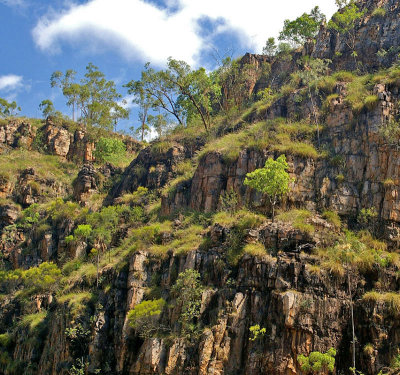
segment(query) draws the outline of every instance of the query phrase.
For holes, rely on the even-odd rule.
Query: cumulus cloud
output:
[[[0,76],[0,91],[13,91],[22,87],[23,85],[22,83],[23,77],[18,75],[10,74],[11,75],[6,75]]]
[[[270,0],[208,0],[167,0],[164,7],[157,6],[154,2],[150,3],[143,0],[91,0],[87,3],[70,5],[68,9],[47,15],[40,20],[32,32],[36,44],[43,50],[56,51],[61,42],[68,41],[84,48],[106,45],[117,50],[129,59],[149,60],[157,64],[162,64],[170,56],[184,60],[192,64],[198,61],[201,51],[210,46],[213,37],[229,32],[234,32],[242,47],[260,51],[268,36],[276,36],[276,32],[281,29],[285,18],[294,18],[309,10],[316,4],[316,0],[282,0],[278,2]],[[320,7],[329,17],[336,9],[332,0],[319,0]],[[213,31],[201,29],[201,20],[208,20],[206,27],[214,26]]]

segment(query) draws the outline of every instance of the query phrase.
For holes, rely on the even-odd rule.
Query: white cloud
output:
[[[23,85],[22,83],[23,77],[18,75],[10,74],[11,75],[6,75],[0,76],[0,91],[13,91],[18,89],[22,87]]]
[[[187,61],[191,64],[198,60],[200,52],[209,46],[211,36],[200,36],[198,22],[205,17],[213,21],[220,21],[212,36],[225,32],[236,32],[242,46],[259,52],[268,36],[275,36],[282,27],[284,18],[293,19],[316,5],[317,0],[283,0],[279,1],[265,0],[203,0],[168,0],[167,5],[172,6],[179,5],[178,11],[172,12],[141,0],[92,0],[84,4],[72,5],[62,12],[49,14],[40,20],[33,31],[35,42],[43,50],[56,51],[61,41],[68,41],[84,48],[103,47],[117,48],[127,59],[149,60],[157,64],[163,64],[169,56]],[[329,16],[335,11],[334,0],[319,0],[318,2],[322,10]]]
[[[156,139],[158,136],[158,134],[155,128],[151,126],[149,130],[145,136],[145,138],[144,136],[145,141],[149,142]]]

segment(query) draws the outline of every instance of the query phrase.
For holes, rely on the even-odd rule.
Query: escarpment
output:
[[[0,374],[11,374],[204,375],[301,375],[307,372],[300,359],[314,353],[325,358],[335,351],[333,370],[325,369],[320,373],[350,374],[355,360],[356,370],[369,375],[398,374],[400,366],[400,254],[400,126],[399,122],[400,70],[394,51],[399,43],[398,3],[391,0],[357,2],[364,13],[354,26],[359,69],[354,71],[354,59],[342,36],[323,25],[315,42],[284,55],[268,56],[248,54],[239,60],[236,74],[246,71],[240,86],[244,107],[223,111],[228,92],[207,132],[197,120],[177,127],[149,143],[59,119],[38,120],[10,119],[0,123]],[[262,169],[267,161],[283,155],[288,164],[288,192],[275,201],[245,183],[248,173]],[[324,73],[308,84],[303,74],[309,58],[327,59]],[[98,146],[101,139],[118,143],[120,155]]]

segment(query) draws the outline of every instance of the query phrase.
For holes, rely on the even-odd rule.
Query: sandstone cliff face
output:
[[[386,222],[386,234],[389,239],[397,237],[400,220],[399,211],[399,149],[397,144],[393,144],[383,137],[380,130],[391,119],[396,117],[399,97],[399,88],[377,85],[373,91],[380,98],[374,110],[355,115],[350,107],[341,95],[332,101],[325,121],[326,125],[321,136],[321,142],[331,155],[325,158],[314,159],[288,155],[291,176],[295,179],[286,204],[290,206],[305,207],[312,210],[319,209],[331,209],[348,218],[357,216],[361,209],[376,208],[380,219]],[[260,152],[245,150],[240,153],[237,161],[227,165],[219,153],[211,153],[201,160],[192,180],[181,184],[172,195],[163,197],[162,204],[163,213],[168,214],[182,207],[188,207],[198,210],[213,211],[218,208],[220,194],[232,189],[241,197],[243,203],[250,203],[256,206],[260,204],[260,195],[242,184],[247,173],[263,166],[267,158],[275,155],[267,150]],[[274,118],[274,113],[288,109],[291,102],[279,100],[266,114],[267,118]],[[303,115],[309,114],[307,106]],[[390,185],[383,182],[391,180]],[[288,114],[295,112],[289,109]],[[339,163],[334,159],[341,159]]]
[[[86,307],[86,319],[82,316],[79,321],[86,325],[90,332],[83,344],[90,357],[90,374],[99,369],[108,374],[135,374],[139,375],[162,374],[270,374],[275,375],[300,374],[296,359],[298,354],[315,350],[324,351],[334,346],[342,353],[336,367],[338,372],[348,369],[350,361],[350,303],[346,278],[336,278],[323,271],[319,273],[312,272],[309,267],[314,261],[312,256],[291,253],[301,241],[310,241],[309,236],[281,223],[269,224],[252,233],[265,243],[278,243],[278,249],[286,250],[276,258],[245,256],[237,266],[228,265],[221,247],[224,240],[217,234],[222,228],[214,227],[209,230],[214,246],[206,252],[197,250],[185,256],[172,256],[160,261],[143,252],[137,253],[130,258],[128,266],[118,273],[105,270],[102,279],[104,283],[112,282],[107,292],[100,291],[97,305],[89,303]],[[160,319],[160,323],[173,327],[177,315],[169,291],[179,273],[189,268],[197,269],[203,276],[203,282],[206,287],[202,295],[201,312],[202,332],[198,340],[192,343],[182,338],[168,339],[156,338],[143,340],[136,337],[126,320],[126,313],[141,301],[147,288],[154,285],[154,274],[162,275],[158,285],[171,306]],[[383,274],[369,274],[364,277],[353,276],[351,281],[355,290],[355,323],[359,349],[367,343],[377,344],[378,350],[368,356],[360,350],[356,354],[358,363],[362,363],[368,374],[375,374],[394,355],[399,344],[400,329],[393,318],[394,312],[386,304],[361,302],[360,298],[373,281],[385,277],[387,287],[396,288],[398,280],[390,270]],[[55,300],[50,302],[49,322],[41,346],[22,340],[17,342],[13,358],[37,364],[39,374],[68,374],[62,364],[72,363],[75,343],[65,337],[65,331],[70,325],[67,309]],[[255,341],[250,341],[249,327],[255,324],[266,328],[268,334]],[[9,311],[2,308],[0,315],[3,323]],[[327,223],[320,220],[319,226],[332,231]],[[275,241],[279,232],[281,241]],[[311,241],[318,241],[318,234]]]
[[[400,43],[400,23],[399,18],[400,10],[400,6],[397,0],[360,0],[356,2],[359,7],[366,12],[356,25],[355,40],[355,50],[358,55],[357,60],[364,71],[371,71],[376,70],[383,66],[387,67],[393,64],[397,60],[398,50]],[[336,69],[352,70],[355,69],[355,62],[348,44],[348,39],[344,36],[338,36],[336,32],[328,29],[327,27],[322,27],[318,36],[317,41],[311,56],[318,58],[324,58],[331,59]],[[373,11],[378,8],[383,8],[386,12],[384,16],[374,16]]]

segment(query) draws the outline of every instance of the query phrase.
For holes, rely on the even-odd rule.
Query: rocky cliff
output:
[[[107,134],[124,142],[130,162],[124,167],[94,159],[97,138],[79,124],[59,124],[54,121],[11,120],[0,123],[0,374],[66,374],[204,375],[243,374],[297,375],[302,373],[299,356],[336,349],[334,374],[346,374],[353,365],[367,375],[400,373],[400,296],[399,271],[400,206],[399,129],[400,72],[395,54],[399,39],[399,6],[395,0],[371,0],[357,3],[365,14],[355,25],[359,70],[352,73],[354,60],[344,38],[323,25],[315,42],[280,59],[248,54],[240,62],[241,68],[253,66],[245,83],[246,95],[255,100],[240,114],[221,116],[207,135],[198,128],[181,129],[144,147],[130,138]],[[271,217],[267,197],[243,184],[246,175],[283,153],[287,158],[291,180],[289,193],[279,201],[277,217]],[[314,97],[295,73],[302,69],[301,56],[332,59],[329,74],[313,82]],[[269,98],[256,101],[256,93],[270,85],[274,89]],[[268,78],[261,72],[265,63],[271,64]]]

